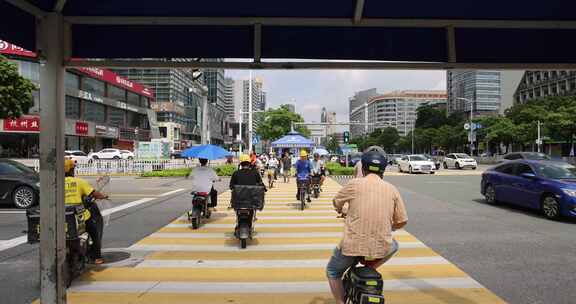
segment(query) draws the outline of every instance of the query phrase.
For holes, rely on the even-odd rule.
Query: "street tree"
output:
[[[330,135],[327,140],[326,147],[327,150],[333,153],[337,153],[337,152],[339,148],[339,144],[338,140],[334,135]]]
[[[298,114],[290,111],[287,106],[283,105],[275,109],[270,109],[262,113],[263,117],[263,121],[256,130],[263,140],[275,140],[285,135],[291,131],[292,122],[304,122],[304,119]],[[295,130],[306,137],[310,137],[310,131],[304,126],[295,126]]]
[[[396,128],[390,127],[388,127],[381,130],[379,138],[379,145],[383,147],[385,151],[390,152],[394,150],[394,148],[400,139],[400,137]]]
[[[16,118],[28,113],[29,110],[34,104],[33,92],[38,89],[33,83],[19,75],[17,66],[13,63],[9,62],[6,58],[0,55],[0,119],[11,118]]]
[[[448,123],[448,120],[445,109],[436,109],[430,106],[426,105],[427,106],[422,106],[417,109],[417,118],[415,124],[415,128],[438,128]]]

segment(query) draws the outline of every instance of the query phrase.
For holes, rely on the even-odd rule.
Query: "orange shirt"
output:
[[[344,235],[340,245],[343,254],[347,256],[359,256],[377,258],[381,258],[386,255],[392,242],[392,225],[408,221],[408,219],[404,203],[396,187],[374,174],[370,174],[366,177],[353,179],[340,190],[334,200],[334,206],[339,212],[347,203],[348,207],[344,230]]]

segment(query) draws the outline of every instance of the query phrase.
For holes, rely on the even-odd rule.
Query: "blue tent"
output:
[[[299,133],[295,131],[291,131],[285,136],[271,143],[273,148],[312,148],[314,144],[313,141],[303,136]]]

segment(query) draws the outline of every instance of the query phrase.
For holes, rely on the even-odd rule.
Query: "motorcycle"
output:
[[[191,192],[192,198],[192,209],[188,213],[188,219],[191,223],[193,229],[198,229],[200,225],[202,217],[208,219],[211,217],[211,212],[209,208],[210,198],[210,193],[206,192],[198,192],[194,191],[196,192]]]
[[[274,182],[276,178],[275,177],[275,173],[276,169],[274,168],[269,168],[268,171],[268,184],[269,188],[273,188]]]
[[[262,186],[236,185],[232,192],[232,207],[235,211],[237,219],[234,234],[235,237],[240,240],[240,246],[243,250],[247,247],[248,240],[253,238],[254,232],[254,222],[256,210],[262,210],[264,206],[264,193],[267,189]]]
[[[321,176],[320,176],[315,175],[311,177],[311,184],[313,196],[315,198],[319,198],[320,192],[320,186]]]
[[[345,304],[370,304],[385,303],[385,300],[383,296],[383,280],[381,274],[373,268],[369,266],[372,261],[368,261],[361,259],[359,263],[363,265],[363,266],[354,265],[347,270],[343,278],[343,282],[345,294]]]
[[[305,209],[306,203],[306,194],[308,193],[310,180],[308,179],[304,180],[300,179],[297,179],[298,195],[298,200],[299,200],[301,204],[300,209],[303,211]]]
[[[64,282],[68,288],[74,279],[82,274],[86,268],[88,261],[88,249],[92,242],[90,236],[86,230],[86,224],[84,218],[84,212],[85,210],[83,205],[67,205],[65,210],[66,226],[66,258],[64,266]],[[28,228],[27,232],[27,240],[29,244],[39,243],[40,239],[40,207],[38,206],[26,210],[27,224]]]

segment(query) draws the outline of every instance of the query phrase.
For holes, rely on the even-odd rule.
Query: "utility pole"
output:
[[[537,122],[537,132],[538,136],[537,141],[537,146],[538,152],[541,152],[541,146],[542,142],[541,135],[541,123],[539,119]]]
[[[366,103],[368,102],[364,103],[365,109],[365,134],[368,135],[368,103]]]

